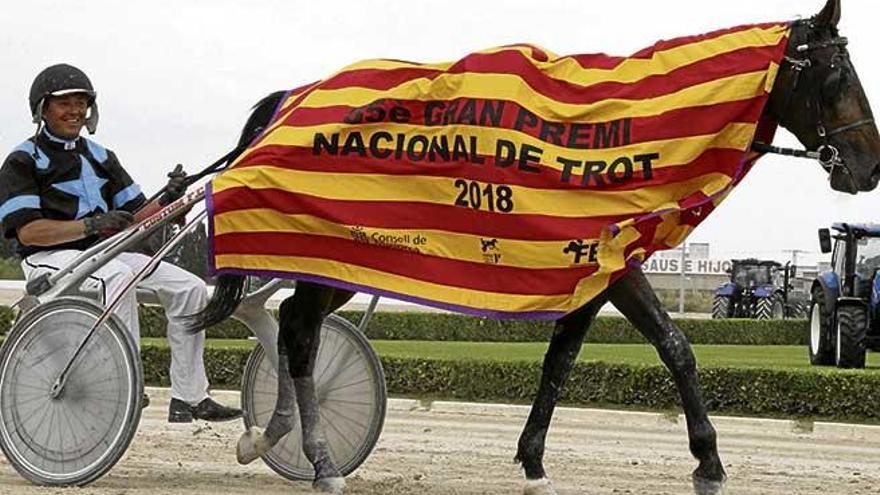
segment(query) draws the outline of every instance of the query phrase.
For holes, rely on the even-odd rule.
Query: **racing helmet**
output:
[[[91,82],[84,72],[73,66],[66,64],[57,64],[46,68],[37,75],[30,87],[29,102],[34,124],[40,124],[42,119],[42,113],[47,97],[52,96],[59,96],[76,93],[85,93],[88,97],[89,109],[85,125],[91,135],[95,133],[98,121],[98,110],[96,100],[96,93]]]

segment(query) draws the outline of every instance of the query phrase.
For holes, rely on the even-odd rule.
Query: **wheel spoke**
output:
[[[333,458],[345,476],[358,467],[375,445],[384,417],[384,383],[377,382],[381,368],[376,356],[360,336],[359,331],[347,322],[341,322],[330,316],[322,327],[321,343],[313,376],[320,403],[321,422]],[[243,382],[243,401],[252,410],[248,412],[249,421],[265,416],[266,423],[274,410],[277,394],[277,374],[261,348],[251,355]],[[292,429],[265,457],[268,466],[290,480],[312,480],[315,471],[302,451],[301,423],[296,420]]]
[[[122,456],[136,429],[140,411],[131,406],[132,389],[141,379],[131,351],[130,337],[125,329],[112,323],[100,327],[84,348],[76,366],[71,370],[62,393],[56,398],[50,398],[49,391],[55,379],[100,313],[100,308],[87,301],[62,297],[43,304],[24,315],[9,333],[0,361],[7,374],[2,381],[0,410],[7,435],[0,437],[11,463],[41,485],[87,484],[103,474]]]

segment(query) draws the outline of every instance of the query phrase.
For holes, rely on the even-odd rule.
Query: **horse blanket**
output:
[[[369,60],[350,65],[330,77],[287,93],[267,128],[228,169],[208,186],[213,272],[279,276],[394,297],[459,312],[497,317],[557,318],[585,304],[656,251],[679,245],[748,172],[757,156],[749,150],[755,135],[771,138],[776,125],[761,118],[790,34],[787,22],[744,26],[659,42],[626,58],[597,54],[559,56],[530,44],[486,49],[449,63],[423,64],[393,60]]]

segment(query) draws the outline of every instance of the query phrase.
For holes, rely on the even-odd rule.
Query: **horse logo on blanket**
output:
[[[290,91],[267,128],[224,174],[212,181],[209,194],[213,269],[218,272],[284,276],[403,299],[461,312],[500,317],[557,318],[587,303],[628,269],[639,265],[655,251],[677,246],[729,193],[758,158],[749,148],[756,136],[769,143],[776,123],[759,121],[789,36],[789,25],[781,23],[742,26],[706,34],[659,42],[626,58],[597,54],[559,56],[529,44],[480,50],[451,63],[421,64],[392,60],[367,60],[347,67],[326,79]],[[495,263],[483,257],[491,248]]]

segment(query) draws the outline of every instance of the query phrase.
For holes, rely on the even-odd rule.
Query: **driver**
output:
[[[30,89],[29,104],[36,130],[35,135],[16,147],[8,156],[0,169],[0,220],[4,237],[18,240],[18,250],[26,278],[30,280],[65,266],[86,248],[144,218],[183,195],[185,175],[179,165],[171,174],[164,194],[148,205],[140,188],[122,167],[114,153],[93,141],[79,135],[84,126],[93,135],[98,122],[96,94],[89,79],[80,69],[64,63],[48,67],[37,75]],[[203,362],[204,332],[186,332],[182,317],[202,311],[207,299],[206,286],[200,278],[176,266],[163,262],[138,286],[154,291],[165,310],[171,357],[170,373],[171,393],[168,422],[191,422],[193,418],[211,421],[224,421],[240,417],[242,411],[216,403],[208,394],[208,383]],[[149,257],[135,253],[123,253],[91,275],[83,285],[84,289],[96,292],[105,305],[149,262]],[[136,294],[133,290],[115,311],[139,344]]]

